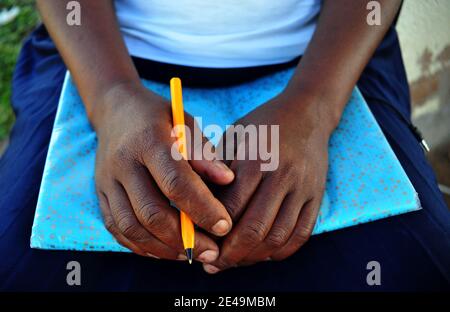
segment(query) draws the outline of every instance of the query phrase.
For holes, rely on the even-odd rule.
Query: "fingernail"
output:
[[[187,260],[188,259],[186,255],[184,254],[180,254],[177,256],[177,260]]]
[[[218,252],[213,250],[207,250],[203,252],[198,256],[198,260],[202,262],[206,262],[207,263],[212,262],[216,260],[218,256]]]
[[[216,267],[212,265],[208,264],[204,264],[203,267],[206,272],[210,274],[214,274],[220,271],[219,270],[217,267]]]
[[[216,167],[220,168],[229,178],[234,179],[234,172],[227,166],[221,161],[216,160],[215,163],[216,163]]]
[[[219,160],[214,160],[213,162],[216,167],[221,170],[224,170],[228,172],[233,173],[233,171],[221,161]]]
[[[229,231],[230,227],[229,223],[224,219],[220,219],[212,228],[212,231],[217,235],[222,236],[220,235],[224,235]]]
[[[152,258],[159,259],[160,259],[160,258],[150,253],[146,253],[147,255],[148,256]]]

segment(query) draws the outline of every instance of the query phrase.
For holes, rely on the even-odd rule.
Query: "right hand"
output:
[[[93,109],[89,117],[98,137],[98,146],[96,160],[96,187],[105,224],[107,228],[121,244],[140,255],[158,258],[178,260],[186,259],[181,237],[179,212],[169,204],[169,200],[181,210],[188,214],[196,225],[215,236],[222,236],[230,232],[232,221],[226,209],[213,195],[201,178],[204,178],[216,184],[224,185],[230,183],[234,177],[232,171],[218,160],[175,161],[171,155],[171,148],[176,138],[171,137],[172,125],[172,116],[170,103],[142,86],[134,84],[122,84],[113,88],[93,104]],[[196,231],[194,258],[205,263],[214,261],[220,252],[214,240],[204,233]],[[186,113],[186,126],[193,128],[194,119]]]

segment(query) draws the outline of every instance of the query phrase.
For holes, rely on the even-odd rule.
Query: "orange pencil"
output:
[[[173,78],[170,80],[171,100],[173,122],[173,126],[183,126],[181,127],[177,127],[177,136],[179,147],[179,151],[183,157],[183,158],[187,160],[187,155],[184,116],[181,80],[178,78]],[[193,253],[195,234],[194,225],[190,218],[187,214],[180,210],[181,232],[183,244],[189,263],[192,263]]]

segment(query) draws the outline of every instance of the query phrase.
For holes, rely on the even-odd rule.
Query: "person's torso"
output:
[[[223,0],[219,1],[195,0],[179,0],[175,1],[159,0],[115,0],[116,11],[121,29],[130,54],[139,57],[167,63],[199,67],[214,67],[218,68],[255,66],[288,62],[303,53],[313,34],[322,0],[291,0],[275,1],[253,0]]]

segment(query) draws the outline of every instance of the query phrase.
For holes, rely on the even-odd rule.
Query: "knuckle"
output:
[[[127,145],[123,144],[121,145],[120,145],[113,151],[112,156],[112,162],[114,166],[123,167],[125,163],[129,163],[132,158],[132,153],[130,147]]]
[[[161,125],[158,123],[151,123],[141,130],[140,135],[140,144],[144,147],[150,150],[151,150],[154,143],[159,141],[158,138],[161,131]]]
[[[141,238],[137,236],[136,225],[136,224],[129,216],[125,215],[119,217],[117,222],[117,226],[121,233],[126,237],[132,240],[136,240]]]
[[[242,235],[242,239],[248,243],[252,245],[257,244],[263,241],[264,238],[267,231],[267,227],[266,226],[263,222],[256,220],[251,222],[247,225],[243,231]]]
[[[307,169],[307,164],[306,162],[296,163],[292,162],[293,166],[294,169],[290,171],[289,177],[293,180],[296,185],[304,185],[304,183],[307,179],[306,175]]]
[[[254,169],[253,166],[243,166],[242,163],[235,170],[236,174],[235,179],[232,186],[228,189],[224,189],[224,191],[219,197],[219,198],[228,212],[233,221],[237,221],[242,214],[245,208],[248,197],[248,192],[245,191],[249,184],[251,184],[262,179],[262,172],[258,169]]]
[[[113,222],[112,218],[106,217],[108,218],[104,218],[104,223],[106,228],[111,234],[116,235],[117,231],[114,221]]]
[[[175,168],[169,168],[166,172],[162,179],[162,187],[165,191],[167,197],[173,201],[177,202],[185,198],[186,187],[186,183],[182,177]]]
[[[236,221],[240,215],[243,209],[239,208],[244,206],[241,204],[243,201],[239,193],[239,190],[235,191],[232,191],[226,194],[227,195],[223,198],[222,202],[224,206],[227,210],[231,217],[233,221]]]
[[[192,207],[191,211],[186,211],[198,227],[199,227],[203,229],[212,234],[214,234],[214,232],[212,228],[218,221],[220,217],[216,215],[212,212],[207,213],[203,213],[204,210],[200,209],[195,208],[197,207]]]
[[[297,246],[301,246],[307,242],[309,240],[311,233],[310,229],[306,228],[307,227],[303,227],[295,232],[293,240]]]
[[[326,189],[326,182],[324,181],[320,181],[318,187],[318,191],[320,195],[323,195]]]
[[[286,242],[288,238],[288,234],[286,230],[284,228],[280,227],[273,227],[266,239],[266,243],[271,247],[276,248],[282,247]]]
[[[137,139],[137,144],[139,145],[140,151],[143,155],[152,155],[156,145],[160,143],[155,141],[155,132],[153,128],[151,127],[147,127],[140,133],[138,138]]]
[[[197,215],[195,211],[191,211],[191,216],[196,218],[198,226],[200,226],[200,227],[208,230],[214,225],[213,222],[214,222],[212,217],[211,216],[206,214],[202,214],[198,216]]]
[[[167,215],[164,212],[159,205],[153,202],[148,202],[150,203],[143,204],[140,206],[139,211],[140,214],[142,219],[145,226],[151,229],[158,229],[163,228],[165,224],[167,219]]]
[[[284,181],[295,180],[297,177],[297,173],[295,169],[294,171],[295,166],[294,162],[288,159],[283,165],[280,165],[278,170],[277,175],[280,180],[280,181]]]
[[[95,168],[95,180],[94,178],[95,187],[97,194],[98,195],[102,194],[105,198],[106,197],[105,192],[108,188],[109,183],[114,179],[113,177],[107,169],[106,166],[98,166],[96,163]]]

